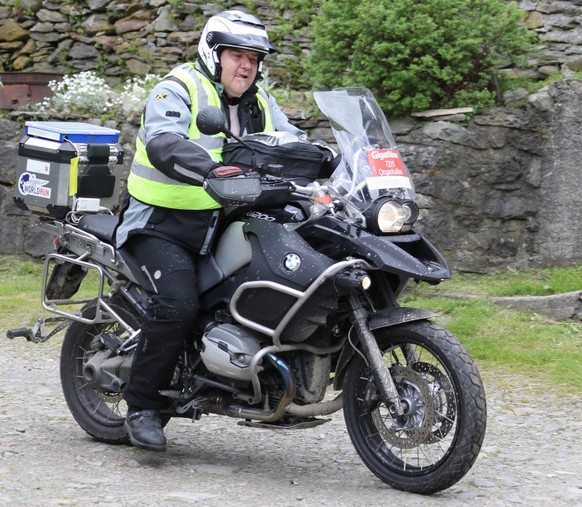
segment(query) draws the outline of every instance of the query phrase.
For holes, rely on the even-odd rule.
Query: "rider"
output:
[[[177,66],[154,87],[146,103],[136,144],[136,151],[127,183],[128,191],[124,204],[121,222],[116,233],[117,244],[132,255],[150,283],[149,303],[124,396],[128,406],[126,428],[133,445],[150,450],[163,451],[167,448],[159,411],[167,407],[167,399],[159,393],[170,385],[180,349],[194,323],[198,309],[196,256],[207,252],[215,232],[220,214],[220,205],[207,194],[202,185],[206,178],[218,178],[242,175],[242,169],[224,165],[220,160],[225,137],[221,134],[209,136],[198,131],[195,119],[199,110],[208,104],[222,108],[232,132],[237,135],[266,131],[281,130],[302,134],[279,109],[274,98],[257,85],[264,57],[275,51],[261,22],[254,16],[240,10],[228,10],[209,18],[199,41],[197,62]]]

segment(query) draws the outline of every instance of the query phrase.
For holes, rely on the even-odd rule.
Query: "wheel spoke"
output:
[[[424,494],[433,493],[449,487],[461,478],[475,461],[484,437],[486,417],[484,389],[479,380],[479,374],[470,356],[455,337],[443,328],[426,321],[417,321],[374,331],[398,393],[402,410],[396,413],[390,405],[382,402],[365,360],[356,355],[346,374],[344,390],[344,414],[350,438],[363,461],[381,480],[397,488]],[[470,452],[454,452],[459,445]]]
[[[117,334],[121,340],[126,330],[117,323],[87,324],[76,322],[69,327],[63,342],[63,351],[61,357],[61,378],[66,401],[75,418],[82,428],[92,436],[102,441],[117,443],[126,441],[127,437],[124,426],[126,408],[119,392],[107,392],[96,384],[87,380],[84,375],[84,369],[88,361],[97,353],[101,354],[106,350],[98,337],[104,332]],[[139,329],[139,321],[131,311],[125,306],[114,303],[116,310],[127,323],[135,329]],[[88,318],[93,318],[95,314],[95,303],[89,303],[83,310],[83,315]],[[99,367],[99,363],[96,358],[95,364]]]

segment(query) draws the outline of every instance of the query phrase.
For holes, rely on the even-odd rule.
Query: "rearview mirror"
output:
[[[207,135],[214,135],[220,133],[229,134],[225,119],[224,113],[217,106],[206,106],[198,114],[196,118],[196,124],[200,132]]]

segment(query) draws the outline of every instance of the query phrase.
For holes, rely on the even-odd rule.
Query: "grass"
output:
[[[41,291],[44,266],[44,261],[12,256],[0,256],[0,339],[4,339],[6,330],[10,328],[29,327],[33,326],[43,311],[41,303]],[[98,285],[96,273],[90,270],[79,292],[75,295],[76,299],[96,297],[98,290]],[[77,311],[81,305],[67,307],[67,311]],[[46,316],[55,316],[47,313]]]
[[[454,275],[452,279],[438,286],[426,287],[423,292],[430,295],[437,295],[445,293],[454,293],[501,297],[506,296],[542,296],[582,290],[582,265],[569,267],[536,269],[538,270],[508,271],[491,276],[462,273]]]
[[[438,286],[430,287],[425,284],[413,287],[404,297],[403,304],[429,309],[439,314],[438,321],[456,335],[464,344],[481,367],[494,368],[516,372],[532,377],[532,381],[548,386],[548,390],[564,390],[582,394],[582,323],[578,321],[555,321],[537,314],[505,308],[483,299],[447,299],[446,294],[457,293],[488,296],[520,296],[527,295],[540,296],[565,292],[582,291],[582,266],[565,268],[555,268],[510,272],[497,275],[474,275],[462,274]]]
[[[557,322],[532,313],[515,311],[481,299],[460,300],[444,297],[448,293],[460,293],[493,296],[530,295],[541,295],[582,290],[582,266],[509,272],[492,276],[460,274],[434,288],[425,284],[413,287],[403,296],[402,305],[429,309],[439,314],[437,321],[446,327],[462,341],[482,369],[519,373],[531,377],[533,384],[546,386],[549,391],[582,394],[582,323],[578,321]],[[0,257],[0,340],[4,336],[6,328],[32,326],[42,311],[39,295],[43,268],[42,262],[13,257]],[[95,282],[90,280],[85,291],[86,295],[96,294]]]

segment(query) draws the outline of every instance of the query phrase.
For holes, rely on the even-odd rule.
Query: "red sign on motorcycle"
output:
[[[367,154],[368,160],[372,169],[374,176],[406,176],[403,163],[397,150],[395,149],[372,149]]]

